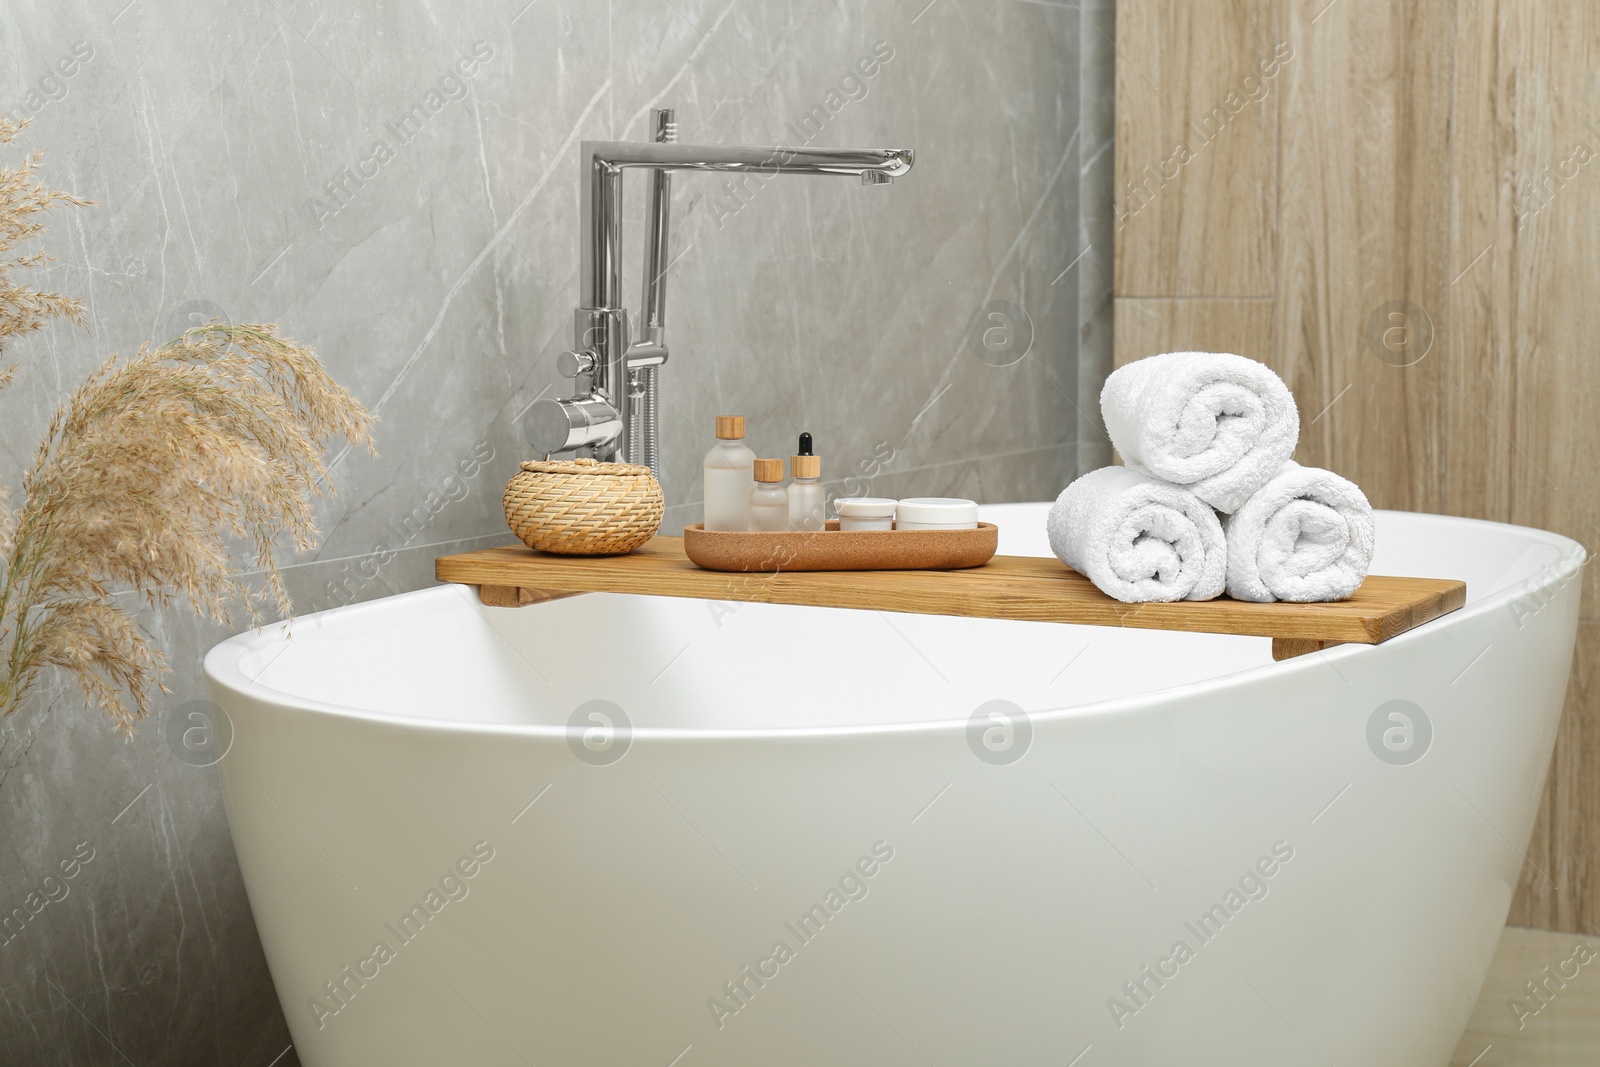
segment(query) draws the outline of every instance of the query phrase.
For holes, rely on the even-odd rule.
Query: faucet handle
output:
[[[593,353],[586,351],[569,351],[561,352],[556,358],[556,365],[558,373],[564,378],[574,379],[583,374],[592,373],[596,365],[596,358]]]
[[[614,406],[602,396],[592,394],[568,399],[540,399],[531,406],[523,420],[524,437],[536,452],[547,455],[588,447],[602,448],[617,440],[622,428],[621,419]]]

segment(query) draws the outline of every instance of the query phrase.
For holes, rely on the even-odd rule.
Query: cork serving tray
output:
[[[781,532],[733,532],[707,531],[699,523],[684,527],[683,545],[686,556],[697,566],[712,571],[771,573],[783,571],[948,570],[982,566],[994,556],[998,545],[998,527],[985,522],[969,530],[841,531],[836,520],[829,520],[825,531]]]

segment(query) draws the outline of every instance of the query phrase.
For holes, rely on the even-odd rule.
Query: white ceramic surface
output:
[[[1468,607],[1378,647],[1348,646],[1275,664],[1263,639],[602,595],[513,609],[483,609],[469,590],[449,586],[344,608],[221,643],[205,660],[212,695],[231,715],[236,737],[221,767],[234,842],[272,973],[305,1067],[435,1064],[880,1065],[1246,1064],[1423,1067],[1447,1063],[1491,959],[1523,860],[1566,686],[1577,608],[1576,543],[1548,533],[1452,518],[1380,512],[1377,572],[1465,578]],[[1432,726],[1425,756],[1404,766],[1368,730],[1379,707],[1400,699],[1422,709]],[[1045,554],[1044,504],[984,508],[1001,530],[1000,552]],[[620,706],[632,729],[568,734],[570,716]],[[968,720],[996,699],[1020,705],[1027,718]],[[624,665],[597,656],[588,636],[610,630]]]

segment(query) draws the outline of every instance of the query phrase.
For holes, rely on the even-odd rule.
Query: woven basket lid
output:
[[[580,458],[568,461],[522,461],[519,468],[524,472],[576,475],[584,475],[614,477],[634,477],[651,476],[651,471],[648,466],[622,463],[603,463],[591,458]]]

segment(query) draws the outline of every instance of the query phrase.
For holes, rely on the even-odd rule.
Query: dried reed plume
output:
[[[180,598],[213,619],[226,622],[239,604],[258,622],[261,602],[272,599],[284,615],[291,609],[273,554],[274,543],[285,534],[300,551],[315,545],[316,532],[310,500],[326,483],[322,452],[334,434],[371,448],[371,415],[327,375],[312,351],[278,336],[274,326],[209,324],[159,347],[144,346],[132,358],[111,357],[59,409],[23,480],[24,502],[15,516],[0,512],[0,710],[9,714],[46,666],[74,673],[85,699],[107,711],[125,732],[148,713],[166,663],[118,597],[140,598],[158,607]],[[71,301],[29,292],[6,283],[0,290],[0,337],[37,328],[46,317],[75,311]],[[32,235],[40,228],[27,219],[51,198],[24,182],[22,187],[0,184],[0,234]],[[243,541],[260,581],[254,585],[232,567],[231,542]],[[23,188],[22,200],[12,202],[11,189]],[[10,262],[35,266],[36,256]]]
[[[69,318],[83,324],[83,310],[79,302],[57,294],[37,291],[18,284],[11,276],[14,269],[46,266],[51,258],[41,252],[19,255],[13,251],[17,244],[41,233],[45,225],[38,216],[59,204],[83,206],[89,203],[64,192],[50,190],[32,176],[42,157],[36,153],[26,157],[19,168],[0,167],[0,353],[4,352],[8,337],[37,330],[51,317]],[[0,114],[0,146],[10,144],[27,122],[14,122]],[[9,373],[0,375],[0,388],[9,380]]]

